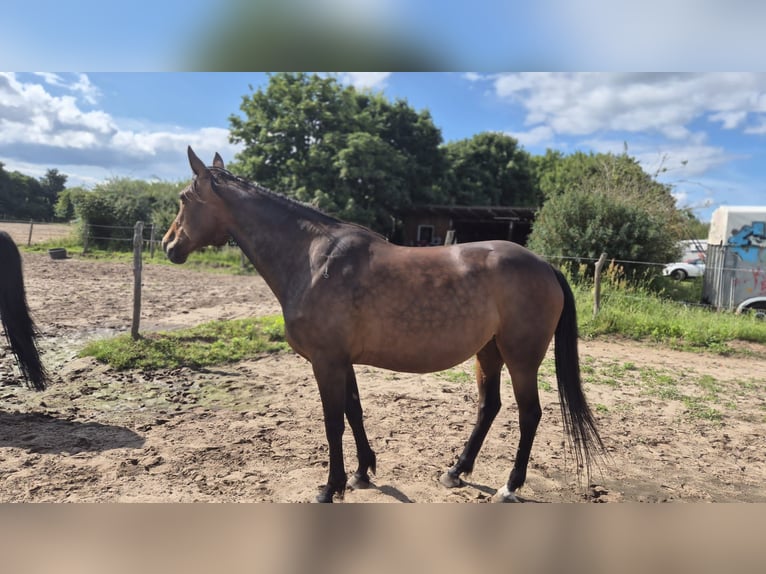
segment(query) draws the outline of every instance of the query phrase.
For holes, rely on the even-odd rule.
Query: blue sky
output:
[[[382,91],[389,99],[402,98],[417,110],[428,109],[446,141],[468,138],[485,130],[511,134],[532,154],[542,154],[549,148],[568,153],[578,150],[621,153],[625,145],[650,174],[664,166],[661,180],[673,185],[680,206],[691,206],[705,220],[718,205],[766,204],[766,74],[744,73],[625,74],[545,73],[383,73],[337,73],[338,81],[364,89]],[[184,150],[191,144],[201,157],[211,159],[216,151],[231,160],[239,148],[228,142],[229,115],[238,113],[242,97],[267,84],[268,76],[261,73],[4,73],[0,75],[0,159],[7,169],[38,176],[53,167],[68,175],[70,185],[92,185],[108,177],[125,176],[145,179],[186,180],[190,173]]]

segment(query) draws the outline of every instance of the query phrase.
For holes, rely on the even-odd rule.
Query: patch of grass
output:
[[[683,393],[678,387],[678,377],[672,374],[661,372],[653,368],[642,368],[640,371],[642,387],[647,394],[666,400],[678,401],[684,404],[688,417],[694,419],[702,419],[719,423],[722,419],[722,413],[708,403],[716,401],[721,390],[721,386],[715,378],[705,374],[696,382],[705,393],[704,396],[693,396]]]
[[[706,404],[705,399],[694,397],[683,397],[683,402],[687,409],[690,418],[707,420],[713,422],[720,422],[722,419],[722,413],[716,409]]]
[[[766,382],[761,380],[750,379],[745,381],[738,381],[737,383],[739,387],[743,390],[748,391],[759,390],[763,391],[766,390]]]
[[[474,376],[462,370],[457,369],[453,368],[448,370],[438,372],[438,376],[443,379],[453,383],[465,384],[469,384],[474,382]]]
[[[538,388],[546,392],[552,392],[554,391],[554,387],[552,386],[550,382],[546,381],[547,380],[538,379]]]
[[[721,390],[721,386],[717,380],[713,377],[709,375],[702,375],[698,383],[701,388],[706,391],[706,394],[714,398],[716,397]]]
[[[119,370],[139,368],[146,369],[174,368],[184,366],[196,368],[238,361],[248,357],[287,350],[288,346],[284,337],[284,324],[281,315],[260,318],[210,322],[188,329],[148,334],[134,341],[128,334],[112,338],[94,341],[85,346],[80,352],[80,356],[90,356]]]
[[[665,344],[675,348],[687,350],[703,350],[725,355],[739,352],[728,343],[735,341],[744,341],[766,344],[766,322],[751,316],[715,311],[708,307],[669,299],[664,292],[658,293],[645,287],[628,287],[622,284],[616,286],[607,284],[602,291],[602,302],[600,312],[594,318],[591,311],[593,302],[592,286],[586,284],[573,285],[579,312],[578,323],[580,334],[585,337],[595,337],[607,335],[619,335],[636,340],[648,340]]]
[[[548,356],[543,361],[540,366],[538,370],[538,377],[547,377],[556,378],[556,371],[555,362],[552,357]]]

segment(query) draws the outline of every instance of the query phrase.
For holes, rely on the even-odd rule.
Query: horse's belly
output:
[[[355,362],[398,371],[422,373],[444,370],[461,363],[477,353],[494,336],[496,323],[491,316],[480,317],[474,316],[471,322],[448,314],[427,319],[423,318],[393,323],[385,322],[369,323],[360,346],[360,352]]]

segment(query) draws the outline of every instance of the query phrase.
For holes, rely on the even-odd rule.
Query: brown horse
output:
[[[541,415],[537,384],[538,368],[554,335],[556,369],[562,414],[567,435],[574,448],[578,470],[585,466],[589,472],[594,446],[603,446],[581,388],[574,300],[569,284],[558,270],[523,247],[503,240],[427,248],[396,246],[363,227],[344,222],[237,177],[226,171],[218,153],[209,168],[188,148],[188,156],[195,179],[180,195],[180,210],[162,242],[170,261],[183,264],[191,252],[207,245],[221,246],[233,238],[273,291],[283,310],[286,338],[294,350],[310,362],[320,391],[329,451],[329,478],[317,500],[331,503],[334,494],[343,495],[347,482],[342,449],[345,413],[356,443],[358,468],[347,484],[355,489],[370,486],[369,471],[376,472],[376,457],[367,440],[353,364],[365,364],[392,370],[424,373],[448,369],[475,355],[479,397],[478,420],[458,461],[440,479],[448,487],[461,485],[461,474],[471,472],[477,455],[500,406],[500,381],[503,364],[508,368],[519,409],[520,439],[513,470],[495,498],[507,501],[517,500],[514,493],[524,483],[532,444]]]
[[[24,285],[21,256],[12,238],[5,232],[0,231],[0,317],[5,334],[11,350],[18,362],[24,380],[35,390],[45,390],[48,377],[46,370],[41,361],[37,346],[37,330],[28,310]]]

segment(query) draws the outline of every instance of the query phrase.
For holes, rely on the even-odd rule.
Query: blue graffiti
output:
[[[757,264],[759,252],[758,248],[760,243],[766,242],[766,222],[762,221],[756,221],[749,225],[742,227],[728,239],[728,244],[732,247],[732,251],[738,255],[743,261],[753,264]],[[761,240],[757,243],[753,243],[753,240]]]

